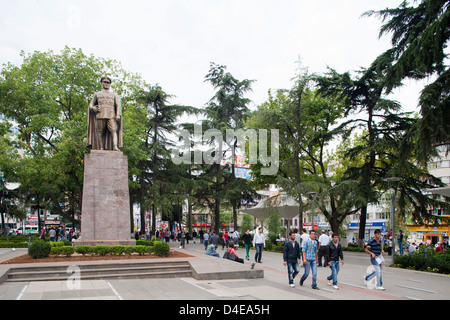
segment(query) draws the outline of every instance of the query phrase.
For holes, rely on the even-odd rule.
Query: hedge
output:
[[[64,255],[68,257],[69,256],[73,254],[75,250],[74,251],[74,247],[70,246],[52,246],[51,249],[50,254],[53,255]]]
[[[28,242],[0,242],[0,248],[28,248]]]
[[[444,252],[440,252],[436,253],[434,248],[430,248],[426,258],[423,248],[418,251],[410,254],[398,255],[395,256],[395,266],[406,269],[413,270],[425,271],[437,273],[450,274],[450,250],[448,249]]]
[[[169,256],[170,251],[170,247],[167,243],[159,241],[155,241],[151,243],[148,241],[141,245],[132,246],[116,245],[111,246],[101,245],[94,246],[82,245],[74,247],[72,246],[67,246],[56,244],[52,244],[42,240],[37,240],[29,247],[28,254],[35,259],[46,257],[50,255],[61,255],[70,256],[74,253],[82,254],[83,256],[88,255],[93,255],[102,256],[111,255],[118,256],[123,254],[128,255],[135,253],[139,255],[153,254],[163,257]],[[152,243],[152,246],[148,245]]]

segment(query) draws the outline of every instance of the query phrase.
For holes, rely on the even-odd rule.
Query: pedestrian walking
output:
[[[300,250],[301,253],[301,236],[298,232],[300,231],[298,229],[294,229],[295,239],[295,241],[299,244]]]
[[[253,239],[253,246],[255,247],[256,251],[255,258],[255,262],[260,263],[262,263],[261,258],[262,260],[262,252],[264,247],[265,249],[265,238],[264,236],[262,227],[260,227],[259,226],[257,234],[256,232]]]
[[[309,239],[309,235],[306,229],[304,228],[303,227],[301,236],[300,239],[301,237],[301,242],[300,246],[301,254],[302,256],[303,248],[303,244]],[[303,259],[301,259],[302,263],[303,265]]]
[[[305,271],[300,280],[300,286],[303,286],[304,281],[306,280],[309,275],[311,269],[312,275],[312,289],[318,290],[317,283],[317,273],[318,251],[318,243],[315,239],[316,235],[314,230],[311,230],[309,235],[310,235],[309,239],[303,243],[303,262],[305,269]]]
[[[196,243],[197,233],[194,229],[192,233],[193,243],[195,244]]]
[[[211,236],[210,239],[210,243],[215,244],[219,245],[217,244],[219,244],[219,240],[220,240],[218,235],[217,235],[215,231],[213,231]]]
[[[287,266],[288,270],[288,278],[290,287],[295,287],[294,282],[295,277],[299,274],[299,270],[300,252],[300,247],[297,241],[295,241],[296,236],[296,232],[289,232],[289,241],[284,244],[283,251],[283,261],[284,266]]]
[[[204,232],[203,229],[200,229],[199,234],[200,239],[200,243],[203,243],[204,238],[203,237]]]
[[[402,230],[399,230],[398,243],[400,254],[401,255],[405,254],[404,253],[403,240],[404,236]]]
[[[225,245],[228,250],[229,245],[229,238],[228,231],[224,230],[224,232],[222,236],[223,243],[222,248],[223,251],[225,247]]]
[[[55,242],[56,238],[56,232],[52,227],[49,232],[50,243],[51,242]]]
[[[171,233],[168,228],[167,230],[166,228],[165,234],[164,232],[164,236],[166,243],[170,243],[169,242],[171,236]]]
[[[203,235],[203,237],[205,249],[206,250],[208,246],[209,235],[206,231]]]
[[[236,230],[235,230],[232,235],[233,241],[235,245],[235,246],[236,251],[239,247],[239,241],[240,235],[238,231]]]
[[[338,282],[337,277],[340,269],[339,262],[339,258],[344,266],[344,261],[343,252],[338,238],[338,234],[333,234],[332,241],[328,244],[327,249],[327,255],[326,253],[328,264],[331,270],[331,275],[327,277],[328,283],[330,285],[332,284],[333,288],[337,290],[339,289],[337,285]]]
[[[252,237],[249,229],[247,229],[245,234],[242,237],[246,251],[246,259],[249,260],[249,251],[252,245]]]
[[[326,258],[327,249],[328,243],[329,245],[330,240],[329,236],[325,233],[325,230],[323,230],[322,229],[321,234],[318,240],[319,244],[318,259],[318,267],[322,266],[322,257],[325,260],[323,266],[324,267],[328,266],[328,262]]]
[[[374,232],[374,236],[368,243],[364,251],[370,255],[371,264],[374,266],[374,271],[368,275],[364,277],[364,282],[367,286],[368,281],[370,281],[375,275],[377,284],[376,287],[377,290],[386,290],[383,286],[382,279],[382,264],[384,261],[383,255],[384,255],[383,245],[381,237],[381,230],[377,229]]]
[[[44,240],[45,242],[45,239],[46,231],[44,227],[42,227],[41,230],[40,236],[40,240]]]
[[[180,248],[184,248],[183,249],[185,248],[186,234],[185,232],[181,232],[180,235]]]

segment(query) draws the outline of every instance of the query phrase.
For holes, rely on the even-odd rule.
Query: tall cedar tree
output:
[[[374,15],[380,17],[384,23],[380,31],[380,37],[387,34],[391,35],[392,48],[380,55],[374,63],[380,72],[384,72],[385,85],[388,94],[394,88],[402,86],[402,81],[407,78],[416,80],[425,79],[433,79],[431,83],[425,86],[420,95],[419,102],[421,118],[412,129],[411,139],[415,140],[415,147],[418,158],[423,164],[427,163],[431,156],[436,155],[435,145],[450,142],[450,71],[448,67],[448,55],[446,51],[450,36],[450,2],[446,0],[422,0],[418,5],[416,0],[412,6],[406,0],[397,8],[365,12],[366,17]]]

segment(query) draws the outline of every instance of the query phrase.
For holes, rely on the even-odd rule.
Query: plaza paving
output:
[[[311,290],[311,275],[305,282],[303,286],[299,286],[299,275],[295,280],[295,288],[288,287],[287,270],[283,265],[281,253],[264,252],[261,264],[256,264],[255,269],[264,271],[264,278],[248,279],[198,280],[191,278],[105,280],[82,280],[75,285],[67,281],[40,281],[15,283],[3,282],[0,286],[0,300],[192,300],[235,300],[247,301],[270,300],[424,300],[448,300],[450,296],[450,276],[385,267],[383,271],[383,284],[386,291],[370,290],[363,284],[363,277],[369,264],[369,257],[364,253],[344,252],[345,265],[340,267],[338,291],[329,286],[326,279],[331,270],[327,267],[318,267],[318,285],[320,290]],[[178,243],[170,243],[176,249],[192,255],[198,266],[213,273],[226,268],[230,272],[240,273],[243,269],[249,270],[252,259],[243,265],[204,255],[204,245],[189,243],[185,249],[178,248]],[[0,262],[27,252],[23,249],[13,252],[9,249],[0,249]],[[240,257],[245,256],[245,250],[241,248],[237,251]],[[7,268],[12,265],[0,265],[0,273]],[[218,252],[223,252],[219,246]],[[255,251],[251,250],[251,257]]]

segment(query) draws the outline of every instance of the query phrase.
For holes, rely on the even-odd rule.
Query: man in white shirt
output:
[[[322,266],[322,258],[323,256],[325,261],[323,267],[326,267],[328,264],[327,258],[326,257],[327,247],[330,241],[329,237],[325,232],[325,230],[322,230],[321,235],[318,240],[319,244],[318,261],[318,265],[319,267]]]
[[[294,241],[298,243],[300,248],[301,248],[301,235],[297,232],[299,232],[298,229],[294,229],[295,239]],[[301,251],[300,252],[301,254]]]
[[[256,251],[255,258],[255,262],[262,263],[261,261],[263,248],[265,248],[265,240],[262,228],[260,226],[258,229],[258,232],[255,233],[253,240],[253,246],[255,247]]]
[[[302,255],[304,243],[308,240],[310,236],[309,235],[306,229],[304,227],[302,230],[301,241],[300,250]],[[303,259],[300,259],[302,263],[303,263]]]
[[[409,252],[410,254],[414,252],[416,252],[416,247],[414,242],[410,244],[409,247]]]

